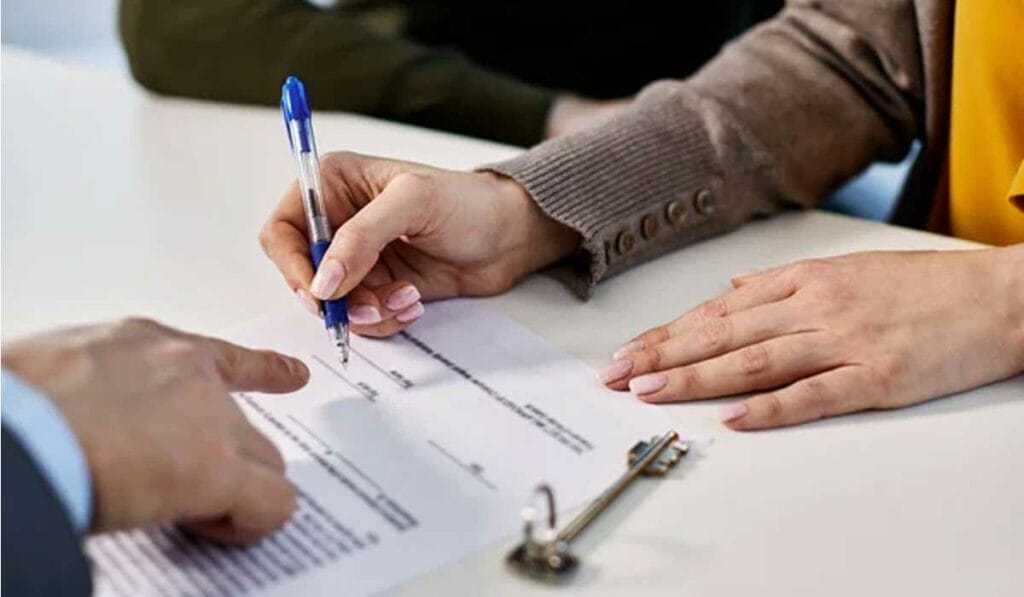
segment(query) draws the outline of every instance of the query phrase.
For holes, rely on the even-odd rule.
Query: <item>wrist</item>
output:
[[[1015,355],[1017,371],[1024,372],[1024,242],[1016,245],[994,249],[998,279],[1000,284],[1005,290],[1006,325],[1004,327],[1007,332],[1007,347]]]
[[[1011,338],[1011,346],[1015,347],[1018,355],[1018,370],[1024,373],[1024,242],[1016,245],[1001,249],[1006,257],[1008,264],[1008,270],[1010,297],[1011,325],[1015,331]]]
[[[522,255],[523,274],[540,270],[572,254],[579,246],[581,242],[580,235],[573,229],[547,216],[522,185],[510,177],[484,170],[481,174],[491,177],[502,204],[505,208],[506,221],[512,223],[506,230],[510,237],[506,245],[510,254]]]

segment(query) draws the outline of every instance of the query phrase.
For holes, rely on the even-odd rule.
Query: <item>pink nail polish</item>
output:
[[[295,293],[298,300],[304,309],[308,311],[311,314],[317,317],[321,317],[319,306],[317,303],[308,292],[302,289],[298,289]]]
[[[634,378],[630,381],[629,386],[630,391],[636,395],[644,395],[652,393],[662,389],[667,385],[668,380],[666,375],[662,373],[651,373]]]
[[[389,295],[385,302],[386,307],[392,311],[401,311],[413,305],[420,300],[421,296],[417,288],[411,285],[400,288]]]
[[[622,346],[613,353],[612,358],[615,359],[620,359],[628,354],[644,349],[644,342],[639,340],[634,340]]]
[[[407,323],[415,320],[424,314],[425,310],[424,306],[418,302],[396,316],[396,320],[402,323]]]
[[[351,306],[348,310],[348,316],[351,323],[358,325],[370,325],[378,323],[382,320],[381,315],[378,309],[372,306],[364,305]]]
[[[333,259],[325,259],[321,264],[311,283],[310,291],[313,296],[321,300],[326,300],[330,298],[346,275],[346,271],[343,265],[339,262]]]
[[[602,383],[608,383],[620,379],[629,374],[633,367],[633,362],[627,359],[620,358],[612,362],[599,372],[598,377]]]
[[[724,405],[719,410],[720,419],[724,422],[732,421],[740,418],[747,414],[749,410],[746,404],[742,402],[738,402]]]

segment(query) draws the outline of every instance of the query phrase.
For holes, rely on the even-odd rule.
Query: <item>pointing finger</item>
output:
[[[282,393],[294,391],[305,385],[309,378],[309,370],[301,360],[267,350],[255,350],[246,348],[215,338],[202,338],[212,355],[219,375],[230,391],[257,391],[275,393]]]

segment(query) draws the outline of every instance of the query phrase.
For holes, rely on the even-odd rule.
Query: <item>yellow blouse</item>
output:
[[[991,244],[1002,245],[1024,242],[1024,0],[961,0],[956,2],[953,52],[952,99],[949,162],[949,201],[951,231],[956,236]]]

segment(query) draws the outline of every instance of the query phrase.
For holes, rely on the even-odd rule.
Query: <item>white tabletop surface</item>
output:
[[[1024,444],[1024,376],[999,384],[901,411],[855,415],[785,430],[743,434],[727,431],[715,421],[716,402],[665,407],[666,416],[682,427],[712,432],[716,441],[702,458],[687,462],[668,479],[639,485],[579,540],[584,566],[572,583],[556,590],[511,577],[501,564],[509,544],[498,545],[399,589],[405,595],[539,593],[707,595],[986,595],[1019,593],[1024,584],[1024,477],[1020,461]],[[141,314],[207,334],[267,311],[299,308],[257,246],[257,230],[293,174],[278,111],[153,97],[121,75],[67,67],[4,49],[2,65],[2,331],[5,339],[56,325]],[[582,304],[553,280],[536,276],[491,304],[595,367],[605,362],[610,351],[634,332],[667,319],[727,288],[729,275],[792,260],[869,249],[963,248],[969,245],[951,239],[820,213],[800,213],[750,225],[738,232],[668,255],[601,284],[592,300]],[[462,169],[515,154],[515,148],[348,115],[318,114],[317,129],[321,148],[344,148]]]

